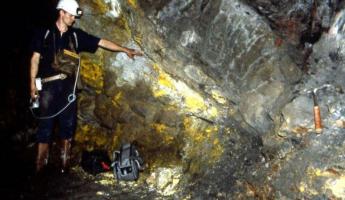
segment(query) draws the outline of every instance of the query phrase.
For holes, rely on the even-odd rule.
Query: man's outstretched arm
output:
[[[105,39],[101,39],[98,44],[99,46],[108,50],[120,52],[122,52],[126,53],[129,58],[134,58],[135,55],[140,56],[144,55],[140,52],[133,49],[128,48],[124,47],[121,46],[111,41]]]

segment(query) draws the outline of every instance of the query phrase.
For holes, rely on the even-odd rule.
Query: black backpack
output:
[[[143,165],[143,160],[139,155],[139,153],[133,144],[126,143],[128,144],[122,144],[120,151],[115,151],[114,154],[114,161],[112,164],[114,174],[118,181],[122,180],[127,181],[134,181],[138,179],[139,177],[139,171],[143,169],[142,167]]]

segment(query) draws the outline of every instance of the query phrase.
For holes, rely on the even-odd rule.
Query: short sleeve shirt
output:
[[[55,25],[54,27],[46,30],[43,29],[36,32],[32,40],[31,47],[32,52],[40,53],[41,57],[38,75],[40,77],[45,77],[55,75],[56,71],[51,67],[55,54],[59,51],[63,49],[73,50],[73,47],[77,53],[83,52],[87,52],[94,53],[97,49],[100,38],[90,34],[80,29],[70,27],[66,32],[61,35],[59,31]]]

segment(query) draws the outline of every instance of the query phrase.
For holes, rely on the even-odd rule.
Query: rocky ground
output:
[[[148,174],[143,173],[138,181],[128,182],[118,182],[114,177],[112,171],[104,172],[96,175],[92,175],[86,172],[79,165],[73,166],[68,174],[60,174],[56,163],[51,163],[41,174],[34,174],[34,150],[33,146],[28,146],[25,150],[20,153],[11,151],[6,152],[6,162],[2,162],[2,176],[0,184],[1,196],[2,199],[11,200],[25,199],[25,200],[54,199],[58,200],[73,199],[86,199],[90,200],[109,199],[167,199],[167,197],[163,197],[150,189],[145,182]]]

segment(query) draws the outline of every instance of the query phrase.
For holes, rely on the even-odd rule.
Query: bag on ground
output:
[[[120,151],[115,151],[114,154],[114,161],[112,164],[114,175],[118,181],[122,180],[127,181],[134,181],[138,179],[139,177],[139,171],[143,169],[142,167],[143,165],[143,160],[140,156],[139,153],[133,144],[123,144],[120,149]]]

